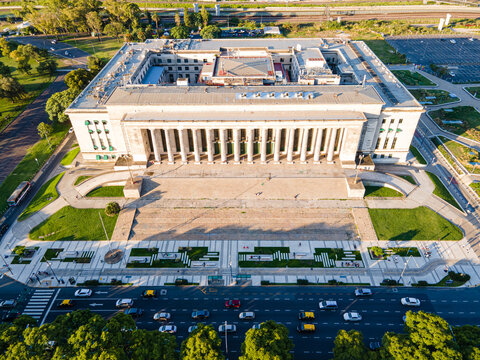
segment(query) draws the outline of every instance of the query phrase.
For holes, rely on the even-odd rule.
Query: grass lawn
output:
[[[186,247],[182,248],[178,248],[179,252],[187,252],[188,255],[191,261],[198,261],[199,259],[204,257],[209,251],[208,252],[208,247]]]
[[[159,248],[132,248],[130,254],[130,256],[151,256],[158,253]]]
[[[433,194],[439,197],[460,210],[463,211],[455,199],[450,193],[448,190],[439,178],[434,174],[427,171],[427,174],[435,185],[435,190],[434,188]]]
[[[480,99],[480,86],[476,86],[478,87],[466,87],[465,89],[471,94],[475,97],[479,99]]]
[[[54,79],[54,76],[46,75],[39,75],[36,70],[38,65],[36,61],[32,59],[30,62],[32,69],[29,74],[24,74],[17,71],[17,62],[10,58],[11,57],[0,56],[0,61],[4,64],[10,67],[12,76],[20,82],[24,87],[26,94],[24,98],[15,100],[13,102],[5,98],[0,98],[0,131],[2,130],[22,112],[28,104],[29,104],[45,90]]]
[[[471,183],[470,186],[480,197],[480,183]]]
[[[415,185],[417,184],[415,180],[412,176],[408,175],[397,175],[400,177],[406,180],[412,184]]]
[[[395,190],[387,187],[377,186],[365,186],[365,197],[403,197],[402,193]]]
[[[474,167],[471,162],[480,164],[480,157],[478,152],[455,141],[448,139],[444,137],[439,137],[438,142],[442,144],[448,148],[448,149],[462,165],[466,168],[468,172],[473,173],[480,174],[480,170],[479,166]],[[433,141],[444,155],[460,174],[463,174],[463,172],[460,168],[454,161],[451,156],[446,150],[441,147],[437,146],[437,141]]]
[[[61,165],[66,166],[70,165],[73,161],[80,151],[80,149],[81,148],[77,147],[68,152],[61,161]]]
[[[25,156],[8,177],[4,180],[0,186],[0,214],[4,212],[7,208],[7,199],[21,182],[26,180],[30,181],[50,156],[54,150],[61,142],[64,138],[69,128],[68,124],[61,126],[56,126],[53,133],[49,138],[53,148],[51,150],[46,140],[42,139],[30,148]]]
[[[458,135],[478,141],[480,141],[480,114],[474,107],[468,106],[459,106],[448,109],[441,109],[429,112],[430,117],[440,126],[444,129]],[[461,124],[444,124],[443,121],[461,121]],[[444,111],[446,110],[453,110],[451,111]]]
[[[50,217],[32,229],[29,235],[31,240],[46,240],[50,241],[63,240],[106,240],[105,234],[99,216],[100,213],[109,238],[111,238],[118,216],[118,215],[110,217],[105,214],[103,209],[79,209],[67,206],[58,211]]]
[[[54,258],[57,258],[60,253],[65,249],[62,248],[50,248],[45,251],[44,255],[40,261],[41,262],[46,262],[46,260],[48,261]]]
[[[418,162],[419,163],[423,165],[426,165],[427,163],[423,156],[421,154],[414,146],[410,146],[410,151],[414,156]]]
[[[63,172],[48,181],[41,187],[28,206],[22,213],[18,218],[19,221],[22,221],[26,219],[52,202],[58,198],[58,192],[56,188],[58,183],[64,174]]]
[[[457,97],[451,97],[449,92],[444,90],[428,89],[417,89],[413,90],[409,90],[412,95],[421,103],[427,105],[437,105],[450,103],[458,101],[460,99]],[[436,97],[433,99],[430,97]]]
[[[103,186],[105,187],[100,187],[93,190],[89,192],[86,196],[89,197],[124,197],[123,191],[124,187],[125,186]]]
[[[369,209],[369,213],[377,235],[380,240],[460,240],[464,237],[462,231],[455,225],[450,222],[427,207],[418,207],[411,209]]]
[[[92,177],[93,176],[83,175],[78,177],[76,178],[78,179],[76,179],[74,184],[75,186],[78,185],[84,181]]]
[[[102,37],[101,42],[99,42],[97,38],[89,37],[83,37],[79,38],[67,38],[61,41],[76,47],[92,55],[95,55],[106,60],[108,60],[117,52],[120,47],[124,44],[122,40],[118,41],[114,38],[108,37]]]
[[[378,260],[376,259],[386,260],[389,256],[396,255],[403,257],[413,256],[414,257],[421,257],[421,255],[417,247],[391,247],[384,249],[384,254],[379,257],[376,257],[371,251],[372,247],[369,247],[368,250],[371,259],[373,259]]]
[[[408,70],[392,70],[392,72],[404,85],[409,86],[435,86],[436,84],[431,81],[427,78],[420,74],[416,72],[412,72]]]
[[[384,40],[366,40],[364,41],[383,63],[388,64],[403,64],[407,63],[405,55],[397,52],[395,48],[394,48]]]

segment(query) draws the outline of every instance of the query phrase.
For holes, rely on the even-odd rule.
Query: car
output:
[[[70,308],[74,306],[75,304],[75,302],[73,300],[69,299],[64,299],[58,304],[58,308]]]
[[[189,334],[196,330],[197,328],[198,330],[198,325],[193,325],[188,327],[188,332]]]
[[[360,289],[356,289],[354,293],[356,297],[370,296],[372,295],[372,291],[370,289],[366,288],[358,288]]]
[[[304,333],[315,332],[315,325],[313,324],[306,324],[302,323],[297,326],[297,331],[301,333]]]
[[[416,298],[410,297],[406,297],[401,299],[401,304],[405,306],[419,307],[421,304],[420,300]]]
[[[298,315],[298,319],[301,320],[311,320],[315,319],[315,317],[314,312],[300,312]]]
[[[143,309],[139,308],[128,308],[123,312],[127,315],[130,315],[135,318],[138,317],[140,317],[143,313]]]
[[[326,301],[320,301],[319,304],[319,308],[322,310],[336,310],[338,309],[338,305],[336,301],[333,301],[330,300]]]
[[[56,44],[58,42],[56,41],[58,40],[55,39],[51,40],[52,45],[53,44]]]
[[[154,314],[153,319],[157,321],[169,321],[171,318],[171,314],[167,312],[158,312]]]
[[[177,327],[174,325],[163,325],[159,327],[159,331],[163,333],[167,333],[174,334],[177,332]]]
[[[343,314],[343,317],[345,321],[354,322],[363,320],[361,314],[355,311],[351,311]]]
[[[452,44],[456,44],[456,41],[453,39],[452,39],[450,41]]]
[[[253,329],[257,330],[260,329],[262,324],[261,323],[259,324],[255,324],[252,326],[252,330]]]
[[[406,323],[407,317],[407,315],[404,315],[402,318],[403,322]]]
[[[149,289],[144,291],[143,290],[142,297],[147,298],[152,298],[157,297],[157,290]]]
[[[218,327],[218,332],[221,334],[226,333],[224,332],[231,333],[235,333],[236,331],[236,325],[230,324],[223,324]]]
[[[49,50],[52,52],[53,52],[56,50],[52,47],[51,46]]]
[[[255,313],[253,312],[241,312],[239,315],[239,319],[244,320],[251,320],[255,319]]]
[[[73,127],[69,128],[68,134],[69,133],[73,133],[74,131]]]
[[[2,320],[4,322],[11,322],[18,318],[20,315],[20,313],[16,311],[11,311],[4,314],[3,313]]]
[[[205,310],[200,310],[202,311],[193,311],[191,315],[192,318],[197,320],[200,319],[206,319],[210,316],[209,311]]]
[[[123,298],[125,299],[118,299],[116,302],[116,307],[119,308],[126,308],[133,307],[133,299],[127,298]]]
[[[373,341],[369,343],[369,349],[373,351],[379,350],[380,349],[382,345],[380,341]]]
[[[75,291],[74,295],[77,297],[90,297],[92,294],[92,290],[90,289],[80,289],[76,291]]]
[[[8,309],[9,308],[14,308],[17,304],[16,300],[12,299],[7,299],[9,300],[4,300],[0,302],[0,308]]]
[[[229,300],[225,301],[225,308],[239,308],[241,304],[240,300]]]

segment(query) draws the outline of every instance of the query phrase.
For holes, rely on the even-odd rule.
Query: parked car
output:
[[[75,291],[74,295],[77,297],[90,297],[92,294],[92,290],[90,289],[80,289],[76,291]]]
[[[221,334],[226,333],[224,332],[231,333],[235,333],[236,331],[236,325],[230,324],[223,324],[218,327],[218,332]]]
[[[4,314],[3,313],[2,320],[4,322],[11,322],[18,318],[20,315],[20,313],[16,311],[11,311]]]
[[[372,291],[370,289],[366,288],[359,288],[361,289],[356,289],[354,293],[355,293],[355,296],[359,297],[370,296],[372,295]]]
[[[193,325],[188,327],[188,332],[189,334],[196,330],[198,327],[198,325]]]
[[[143,309],[139,308],[128,308],[123,312],[127,315],[131,315],[134,319],[135,318],[139,317],[143,315]]]
[[[159,327],[159,331],[165,333],[175,334],[177,331],[177,327],[174,325],[163,325]]]
[[[382,345],[380,341],[373,341],[369,343],[369,346],[370,350],[375,351],[380,349]]]
[[[336,310],[338,309],[338,305],[336,301],[320,301],[319,304],[319,308],[322,310]]]
[[[58,308],[70,308],[74,306],[75,304],[76,303],[72,300],[68,299],[64,299],[58,304]]]
[[[0,308],[9,309],[13,308],[17,305],[17,301],[13,299],[7,299],[9,300],[4,300],[0,302]]]
[[[225,301],[225,308],[239,308],[241,304],[240,300],[229,300]]]
[[[239,315],[239,319],[242,320],[251,320],[255,319],[255,313],[253,312],[241,312]]]
[[[411,297],[406,297],[401,299],[401,304],[405,306],[419,307],[421,305],[421,301],[419,299]]]
[[[148,290],[143,291],[142,296],[142,297],[147,298],[152,298],[157,297],[157,290],[150,289]]]
[[[158,312],[154,314],[153,319],[157,321],[169,321],[171,318],[171,314],[167,312]]]
[[[127,298],[123,298],[125,299],[118,299],[116,302],[116,307],[119,308],[126,308],[133,307],[134,301],[133,303],[133,299]]]
[[[353,311],[349,312],[347,312],[343,314],[343,317],[345,321],[354,322],[363,320],[362,319],[362,317],[359,312]]]
[[[196,320],[205,319],[206,319],[210,316],[209,311],[205,310],[200,310],[202,311],[193,311],[191,317]]]

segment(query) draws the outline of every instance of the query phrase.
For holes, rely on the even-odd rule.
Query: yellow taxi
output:
[[[142,294],[143,297],[146,298],[152,298],[157,297],[157,291],[152,289],[147,289],[149,290],[145,290]]]
[[[299,324],[297,328],[297,331],[301,333],[311,333],[315,332],[315,325],[311,324],[305,324],[301,323],[303,324]]]
[[[314,312],[300,312],[298,316],[298,319],[301,320],[314,320],[315,318]]]
[[[74,306],[74,301],[70,299],[64,299],[58,304],[58,308],[70,308]]]

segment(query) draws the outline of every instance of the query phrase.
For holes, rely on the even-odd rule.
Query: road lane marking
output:
[[[40,326],[44,324],[45,321],[47,316],[51,309],[53,305],[56,300],[56,299],[59,294],[61,289],[58,289],[55,295],[54,296],[53,300],[52,300],[50,305],[47,310],[40,324]]]

